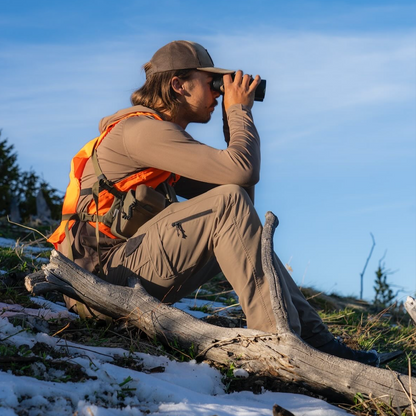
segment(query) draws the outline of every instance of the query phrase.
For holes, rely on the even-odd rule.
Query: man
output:
[[[270,332],[276,331],[268,284],[262,271],[260,245],[262,225],[253,205],[253,187],[259,181],[260,159],[260,141],[251,113],[255,90],[261,81],[259,75],[253,79],[239,71],[216,68],[209,54],[201,45],[186,41],[175,41],[159,49],[145,66],[146,83],[131,96],[132,106],[104,119],[100,123],[101,136],[91,147],[97,152],[83,149],[73,160],[73,169],[64,207],[65,220],[50,240],[65,254],[69,251],[76,263],[90,272],[100,273],[112,284],[126,285],[128,277],[134,275],[139,277],[144,288],[152,295],[164,302],[172,303],[194,290],[222,270],[237,294],[249,328]],[[97,215],[103,215],[110,210],[113,185],[123,192],[134,189],[141,183],[156,189],[166,182],[173,186],[177,194],[188,200],[171,204],[143,225],[127,240],[116,238],[109,227],[97,220]],[[304,298],[276,255],[274,260],[283,273],[282,287],[292,329],[311,345],[331,354],[376,365],[378,357],[375,353],[354,351],[335,341],[315,311]],[[221,95],[212,88],[213,76],[223,75],[223,105],[225,139],[228,145],[225,150],[215,149],[192,138],[185,130],[189,123],[208,123]],[[93,190],[99,176],[111,183],[95,197]],[[73,178],[79,174],[79,187]],[[71,215],[75,207],[78,215]]]

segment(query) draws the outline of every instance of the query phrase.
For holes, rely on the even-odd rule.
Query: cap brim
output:
[[[221,68],[211,67],[204,67],[202,68],[195,68],[198,70],[206,72],[221,74],[231,74],[237,72],[234,70],[230,70]]]

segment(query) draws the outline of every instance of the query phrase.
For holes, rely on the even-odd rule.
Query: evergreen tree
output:
[[[39,178],[33,170],[26,172],[22,172],[20,175],[18,188],[19,198],[19,208],[22,219],[25,221],[29,220],[31,215],[36,215],[36,196],[39,189]]]
[[[14,145],[7,145],[7,139],[0,141],[0,215],[3,216],[10,212],[10,205],[12,196],[16,194],[19,178],[19,169],[17,163],[17,153],[14,152]],[[0,137],[1,135],[1,129],[0,131]]]
[[[383,309],[391,306],[396,296],[394,295],[389,283],[387,281],[387,277],[391,272],[385,269],[385,265],[380,263],[375,273],[376,275],[375,284],[374,288],[375,292],[374,305],[378,308]]]
[[[60,196],[57,189],[51,187],[46,181],[42,179],[40,183],[40,189],[41,189],[46,202],[51,210],[51,215],[53,219],[60,220],[62,215],[63,196]]]
[[[14,150],[14,146],[7,143],[7,139],[0,141],[0,216],[4,216],[10,214],[10,208],[12,197],[16,198],[21,217],[24,222],[29,220],[31,216],[37,215],[36,200],[38,192],[42,191],[44,198],[50,209],[52,218],[59,220],[61,217],[61,212],[63,197],[59,196],[58,191],[50,186],[46,181],[42,179],[32,170],[20,172],[17,162],[17,154]]]

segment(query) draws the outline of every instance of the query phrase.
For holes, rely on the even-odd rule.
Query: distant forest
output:
[[[18,156],[14,149],[13,144],[8,144],[8,139],[1,140],[2,131],[0,129],[0,217],[5,216],[10,214],[12,208],[18,209],[22,222],[26,222],[30,220],[31,216],[36,216],[36,198],[40,190],[51,212],[52,219],[59,220],[61,217],[61,213],[63,198],[56,189],[52,188],[45,179],[41,178],[32,170],[26,171],[22,171],[17,162]]]

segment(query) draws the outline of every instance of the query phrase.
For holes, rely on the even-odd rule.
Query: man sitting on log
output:
[[[146,83],[131,95],[132,106],[102,120],[100,124],[100,136],[87,144],[73,159],[69,184],[64,202],[62,223],[49,240],[61,252],[83,268],[116,285],[126,285],[129,276],[137,276],[148,293],[165,303],[174,303],[222,271],[238,295],[240,304],[246,316],[248,328],[275,333],[276,325],[272,309],[269,286],[262,269],[261,256],[261,239],[262,225],[253,205],[254,185],[259,181],[260,161],[260,140],[251,112],[256,90],[261,81],[259,75],[253,79],[241,71],[228,70],[215,67],[209,54],[201,45],[187,41],[174,41],[159,49],[145,66]],[[281,271],[281,284],[291,329],[316,349],[341,357],[373,365],[378,363],[378,353],[353,350],[334,339],[316,312],[305,299],[279,259],[274,255],[275,266]],[[186,131],[188,123],[208,123],[222,93],[223,115],[226,150],[215,149],[192,138]],[[67,308],[77,307],[75,302],[67,297]],[[187,200],[177,203],[173,191]],[[213,85],[218,78],[223,87]]]

